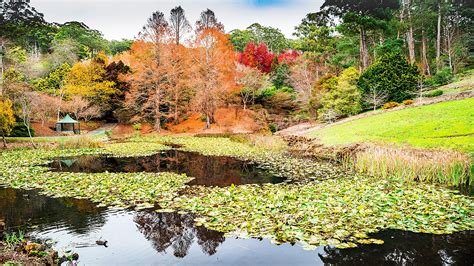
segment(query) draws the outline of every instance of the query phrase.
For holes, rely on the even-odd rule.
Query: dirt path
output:
[[[84,135],[92,136],[102,134],[106,132],[106,131],[113,130],[117,125],[117,123],[107,123],[94,130],[90,131]]]

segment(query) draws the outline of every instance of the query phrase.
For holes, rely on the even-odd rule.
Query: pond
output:
[[[339,249],[327,246],[311,251],[304,250],[297,244],[289,244],[275,245],[265,239],[239,239],[231,237],[225,237],[222,233],[210,230],[193,224],[194,217],[190,214],[166,213],[158,213],[151,210],[146,211],[114,210],[96,207],[91,201],[66,198],[52,198],[43,196],[34,191],[26,191],[9,188],[0,188],[0,219],[5,220],[6,226],[11,230],[24,230],[36,239],[58,241],[53,245],[58,251],[73,250],[79,254],[79,265],[88,265],[92,264],[109,265],[123,264],[130,265],[148,265],[152,264],[167,265],[184,264],[203,265],[296,265],[351,264],[365,264],[369,262],[374,265],[391,264],[446,265],[470,265],[474,263],[472,245],[474,241],[474,231],[467,231],[449,235],[433,235],[391,230],[375,234],[373,236],[386,242],[382,245],[367,245],[352,249]],[[107,247],[95,245],[97,239],[108,240]]]
[[[224,186],[248,184],[281,183],[286,179],[274,175],[258,167],[253,163],[226,156],[206,156],[199,153],[176,150],[168,150],[150,156],[128,157],[90,156],[56,158],[48,165],[52,171],[61,172],[79,172],[90,173],[113,172],[165,172],[184,173],[188,176],[196,178],[187,185]]]

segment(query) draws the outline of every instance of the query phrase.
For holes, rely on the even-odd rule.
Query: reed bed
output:
[[[68,140],[59,143],[59,148],[64,149],[70,149],[89,148],[99,148],[103,146],[101,142],[91,137],[87,136],[80,136],[78,137],[74,137]]]
[[[458,186],[456,185],[472,184],[471,167],[472,162],[469,155],[461,152],[445,150],[425,150],[406,147],[384,146],[373,146],[370,145],[360,148],[346,157],[345,162],[359,172],[368,174],[374,176],[387,177],[392,176],[400,178],[404,180],[413,180],[423,182],[430,182]]]

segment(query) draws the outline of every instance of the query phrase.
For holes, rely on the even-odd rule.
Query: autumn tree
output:
[[[269,51],[265,43],[261,43],[257,46],[252,42],[248,43],[243,52],[239,54],[238,58],[238,62],[249,67],[254,67],[258,69],[264,73],[270,73],[275,56],[274,54]]]
[[[76,63],[71,69],[65,81],[65,90],[68,95],[79,95],[86,98],[94,104],[100,106],[103,111],[105,111],[110,107],[109,102],[110,96],[116,93],[115,84],[111,81],[105,80],[106,72],[106,68],[108,64],[108,60],[104,53],[100,53],[90,61]]]
[[[295,63],[290,69],[290,83],[293,87],[298,93],[298,97],[300,101],[304,104],[308,104],[311,97],[312,89],[315,84],[319,79],[324,69],[320,61],[318,61],[319,58],[311,56],[311,54],[306,54],[305,56],[301,56],[297,58]]]
[[[162,52],[161,49],[167,35],[170,31],[169,26],[162,12],[157,11],[153,13],[142,30],[139,35],[141,40],[137,41],[132,45],[130,53],[130,65],[133,72],[124,79],[129,81],[131,85],[131,91],[128,95],[128,105],[136,103],[135,108],[137,113],[141,113],[143,118],[153,118],[155,121],[155,130],[161,131],[161,120],[162,116],[161,107],[164,95],[161,84],[163,73],[161,65],[162,63],[161,56]]]
[[[179,45],[181,40],[185,34],[189,32],[191,30],[191,26],[186,18],[184,9],[180,6],[176,6],[178,7],[173,8],[170,13],[169,26],[171,33],[172,38],[173,38],[176,45]]]
[[[215,29],[223,32],[224,30],[224,25],[220,22],[217,19],[214,12],[209,9],[204,10],[206,11],[202,11],[198,20],[196,23],[196,32],[201,32],[205,30],[211,29]]]
[[[4,100],[0,99],[0,130],[2,134],[3,144],[3,145],[6,149],[7,145],[5,137],[5,136],[9,135],[12,129],[15,124],[14,111],[13,113],[12,103],[9,99]]]
[[[241,86],[240,93],[240,98],[241,96],[244,111],[249,103],[254,103],[258,91],[265,88],[269,87],[271,84],[268,75],[263,74],[258,69],[252,68],[239,64],[237,67],[237,84]]]
[[[192,84],[196,91],[196,94],[192,101],[196,111],[202,113],[206,119],[206,128],[210,128],[210,124],[214,122],[214,113],[218,106],[223,102],[223,98],[235,87],[235,69],[234,54],[232,46],[227,37],[223,32],[215,29],[208,29],[201,32],[195,40],[194,49],[193,69],[191,77]]]
[[[59,104],[59,97],[55,97],[41,92],[32,92],[31,106],[32,110],[32,118],[35,120],[39,120],[43,126],[55,116],[57,111],[57,107]]]

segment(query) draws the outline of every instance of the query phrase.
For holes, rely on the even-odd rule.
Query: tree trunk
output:
[[[206,129],[209,129],[210,127],[210,118],[208,114],[206,114]]]
[[[437,30],[436,51],[436,66],[438,71],[440,70],[441,66],[440,58],[441,52],[441,11],[441,3],[439,3],[438,6],[438,11]]]
[[[412,21],[410,8],[411,4],[411,0],[407,0],[407,4],[406,2],[407,8],[407,17],[409,25],[409,29],[407,33],[407,41],[408,45],[410,62],[413,64],[416,60],[415,55],[415,47],[414,38]]]
[[[422,60],[424,72],[426,75],[431,76],[431,72],[429,64],[427,57],[427,40],[424,29],[422,29],[422,54]]]
[[[177,125],[179,123],[178,118],[178,93],[176,93],[175,96],[175,103],[174,118],[174,122],[175,120],[174,124]]]
[[[161,120],[160,103],[160,97],[159,95],[154,96],[156,97],[155,102],[156,106],[155,122],[155,130],[159,132],[161,131]],[[157,94],[159,93],[159,89],[157,92]]]
[[[7,144],[4,131],[2,129],[2,133],[3,145],[4,148],[7,148]]]
[[[29,121],[27,124],[26,120],[25,118],[23,122],[24,124],[27,128],[28,133],[32,147],[35,148],[36,148],[35,144],[34,143],[30,128],[30,126]]]
[[[367,36],[366,29],[362,26],[361,25],[360,32],[360,47],[361,67],[362,73],[362,71],[368,68],[369,64],[368,52],[367,47]]]

